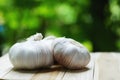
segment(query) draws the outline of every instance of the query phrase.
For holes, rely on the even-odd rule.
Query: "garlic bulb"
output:
[[[62,38],[58,38],[56,39],[55,39],[52,45],[54,49],[53,48],[54,52],[54,57],[57,62],[67,68],[72,69],[79,69],[86,66],[89,62],[90,60],[90,55],[88,51],[83,45],[72,39]]]
[[[49,44],[42,40],[40,41],[28,41],[20,43],[17,43],[12,46],[9,51],[9,58],[12,63],[13,64],[15,68],[20,69],[34,69],[42,67],[47,67],[52,65],[53,63],[53,55],[48,45]]]

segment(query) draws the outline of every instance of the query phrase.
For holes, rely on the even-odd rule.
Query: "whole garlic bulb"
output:
[[[86,66],[89,62],[90,60],[90,55],[88,51],[83,45],[72,39],[62,38],[59,38],[55,39],[52,45],[53,45],[54,51],[54,57],[57,62],[67,68],[72,69],[79,69]]]
[[[53,63],[53,55],[50,49],[45,41],[41,40],[42,41],[28,41],[20,43],[17,43],[12,46],[9,51],[9,58],[12,63],[13,64],[15,68],[20,69],[34,69],[42,67],[47,67],[52,65]]]

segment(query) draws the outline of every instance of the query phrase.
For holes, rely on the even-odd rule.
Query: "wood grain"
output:
[[[94,65],[96,66],[94,67],[97,67],[95,71],[95,75],[93,76],[97,76],[95,80],[120,80],[120,53],[119,55],[114,53],[103,53],[102,55],[101,53],[95,63],[98,63]]]
[[[37,72],[32,78],[32,80],[61,80],[63,74],[65,73],[66,69],[59,65],[56,65],[52,66],[52,67],[47,69],[43,69]]]

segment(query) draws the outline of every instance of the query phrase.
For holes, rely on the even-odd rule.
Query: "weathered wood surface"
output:
[[[57,65],[55,65],[48,69],[44,69],[30,70],[32,71],[28,70],[14,70],[13,66],[12,65],[9,60],[8,54],[3,56],[3,57],[0,58],[0,79],[17,80],[120,80],[120,54],[118,53],[104,53],[98,52],[100,53],[91,53],[91,59],[90,63],[86,66],[87,67],[80,70],[70,70],[66,69],[61,66]]]

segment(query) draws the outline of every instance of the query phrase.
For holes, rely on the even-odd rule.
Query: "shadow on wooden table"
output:
[[[66,72],[73,73],[78,73],[85,72],[91,69],[87,68],[89,67],[84,67],[80,69],[78,69],[74,70],[76,69],[72,70],[68,69],[68,71]]]
[[[90,70],[90,69],[86,67],[80,69],[76,69],[70,70],[72,69],[67,69],[64,67],[60,65],[54,65],[49,68],[44,68],[32,69],[33,70],[27,69],[29,70],[25,69],[18,69],[12,68],[13,71],[15,71],[23,73],[33,73],[37,72],[42,73],[55,72],[53,71],[63,72],[68,71],[66,72],[73,73],[77,73],[84,72]]]

